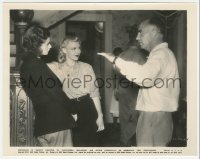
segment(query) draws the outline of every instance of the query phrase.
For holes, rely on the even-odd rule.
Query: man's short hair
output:
[[[165,23],[160,19],[162,18],[157,17],[153,17],[149,19],[148,22],[150,24],[156,26],[162,35],[165,35],[165,26],[166,28]]]

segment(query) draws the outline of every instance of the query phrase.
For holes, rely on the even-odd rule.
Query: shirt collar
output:
[[[148,58],[153,55],[156,50],[163,48],[167,48],[168,47],[168,43],[166,42],[162,42],[164,43],[159,44],[152,49],[150,53]]]

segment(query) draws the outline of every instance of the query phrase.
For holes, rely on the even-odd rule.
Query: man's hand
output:
[[[112,53],[106,53],[102,52],[104,53],[97,53],[97,54],[102,56],[106,58],[108,61],[113,62],[113,61],[115,57]]]

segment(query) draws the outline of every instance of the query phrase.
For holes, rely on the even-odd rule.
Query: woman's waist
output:
[[[67,88],[69,89],[63,89],[66,95],[71,99],[73,99],[81,97],[86,95],[90,93],[89,92],[87,89],[83,90],[77,89],[71,89]]]
[[[86,100],[84,99],[89,99],[90,97],[90,95],[88,94],[81,94],[83,95],[79,95],[71,97],[70,98],[71,100],[82,101]]]

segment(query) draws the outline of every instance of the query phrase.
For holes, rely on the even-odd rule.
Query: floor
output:
[[[120,127],[119,123],[114,123],[116,124],[109,124],[105,125],[105,130],[99,133],[98,132],[99,140],[99,146],[102,147],[123,147],[125,146],[120,143]],[[134,135],[133,138],[131,140],[132,146],[136,146],[136,140]]]

